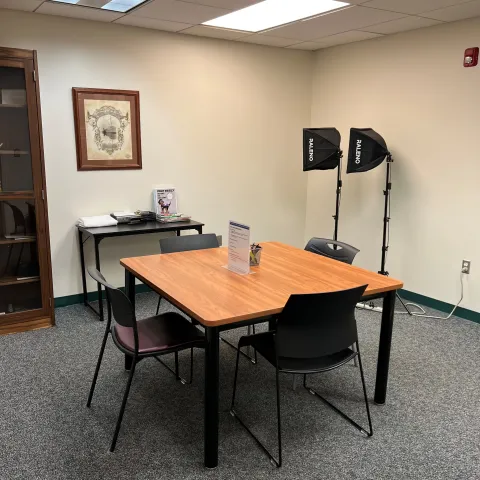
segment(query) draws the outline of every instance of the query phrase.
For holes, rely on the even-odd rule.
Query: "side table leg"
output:
[[[99,312],[99,320],[102,321],[104,320],[103,308],[102,287],[100,283],[97,283],[98,300]],[[94,237],[95,257],[96,268],[99,272],[100,270],[100,263],[99,248],[99,244],[102,239],[100,238]]]
[[[78,230],[79,248],[80,253],[81,269],[82,278],[83,294],[83,301],[85,306],[87,306],[88,300],[88,296],[86,280],[85,263],[84,253],[83,232],[80,230]]]
[[[134,275],[127,270],[125,270],[125,294],[129,299],[133,307],[135,312],[135,279]],[[133,362],[133,357],[129,356],[130,355],[125,355],[125,370],[130,370],[132,366]]]

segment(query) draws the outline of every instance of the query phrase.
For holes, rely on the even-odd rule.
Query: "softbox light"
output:
[[[357,129],[359,128],[351,128],[350,132],[349,151],[348,156],[347,173],[365,172],[375,168],[382,163],[389,152],[384,139],[371,128]]]
[[[341,135],[335,128],[313,128],[311,129],[303,129],[303,171],[318,170],[324,170],[335,169],[339,164],[341,154],[340,147]]]

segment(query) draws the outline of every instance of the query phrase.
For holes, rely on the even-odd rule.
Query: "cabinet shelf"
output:
[[[9,108],[26,109],[27,107],[27,105],[25,104],[17,105],[19,104],[0,104],[0,109],[3,108]]]
[[[36,242],[36,237],[24,238],[14,239],[10,239],[0,236],[0,245],[18,244],[25,243],[31,243]]]
[[[34,192],[32,191],[13,191],[11,192],[0,192],[0,201],[5,200],[15,200],[30,199],[34,199]]]
[[[41,281],[39,276],[29,277],[15,277],[7,276],[5,277],[1,277],[0,280],[0,287],[4,286],[29,283],[37,282]]]
[[[29,151],[17,150],[0,150],[0,155],[29,155],[30,152]]]

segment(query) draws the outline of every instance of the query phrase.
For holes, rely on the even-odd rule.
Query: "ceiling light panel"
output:
[[[127,12],[136,7],[146,2],[148,0],[51,0],[58,3],[75,4],[73,5],[86,6],[96,8],[100,8],[104,10],[112,11],[117,12]]]
[[[203,23],[205,25],[252,32],[257,32],[318,15],[335,10],[349,5],[349,3],[333,0],[264,0],[264,1],[208,21]]]

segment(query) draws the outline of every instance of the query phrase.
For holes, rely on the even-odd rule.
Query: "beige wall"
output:
[[[388,269],[391,275],[405,280],[405,288],[432,297],[453,303],[459,299],[459,275],[462,259],[472,259],[472,272],[466,283],[464,307],[480,311],[480,215],[480,160],[478,150],[480,127],[480,67],[468,69],[462,67],[463,53],[466,48],[480,45],[480,19],[473,19],[320,51],[316,54],[314,75],[311,127],[334,127],[340,129],[343,140],[343,150],[348,151],[349,127],[372,127],[384,137],[390,150],[394,154],[390,249],[388,259]],[[383,165],[367,173],[344,176],[344,183],[339,238],[361,249],[357,264],[375,270],[380,268],[385,169]],[[308,187],[306,237],[332,235],[334,203],[335,172],[313,172],[308,174]]]
[[[226,235],[227,220],[234,219],[250,224],[255,241],[278,240],[298,246],[303,244],[306,204],[306,177],[301,170],[301,129],[310,122],[312,54],[160,32],[136,28],[0,10],[0,45],[38,50],[55,297],[81,292],[81,285],[75,222],[79,216],[102,214],[121,209],[150,209],[152,186],[162,183],[174,183],[178,190],[181,210],[206,223],[205,231]],[[143,171],[77,172],[71,93],[71,87],[88,87],[140,90],[143,158]],[[117,261],[121,257],[158,252],[158,236],[103,240],[101,246],[104,272],[117,285],[123,284],[123,273]]]

